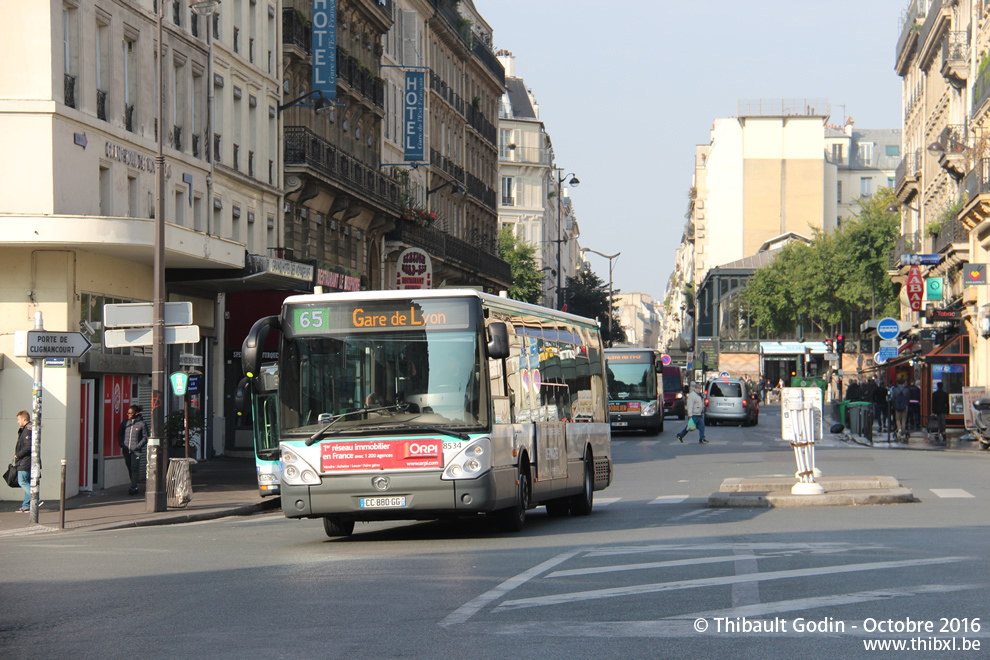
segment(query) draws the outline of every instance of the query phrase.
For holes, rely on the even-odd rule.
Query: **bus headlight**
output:
[[[656,414],[657,410],[657,401],[652,401],[645,406],[642,411],[640,415],[647,416],[651,416]]]
[[[473,479],[490,470],[492,466],[491,453],[491,443],[489,438],[481,438],[469,444],[448,463],[442,475],[442,480]]]
[[[299,455],[294,448],[283,445],[281,447],[281,459],[283,467],[282,480],[286,485],[305,486],[319,485],[321,481],[317,470]]]

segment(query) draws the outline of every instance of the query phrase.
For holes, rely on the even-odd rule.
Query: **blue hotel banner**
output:
[[[407,71],[405,75],[404,109],[403,124],[404,146],[404,161],[419,161],[425,159],[424,139],[425,89],[425,71]]]
[[[337,65],[336,60],[337,34],[336,36],[337,0],[313,0],[312,5],[312,92],[320,91],[324,98],[332,99],[336,98]]]

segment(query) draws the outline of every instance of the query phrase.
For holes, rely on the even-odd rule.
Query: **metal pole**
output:
[[[556,309],[562,309],[562,299],[561,282],[562,276],[561,245],[562,205],[561,203],[563,178],[558,175],[557,208],[558,212],[557,221],[557,270]]]
[[[158,0],[157,31],[158,36],[156,69],[157,73],[156,90],[157,114],[157,150],[156,161],[157,175],[153,273],[153,312],[151,400],[151,430],[148,445],[148,465],[146,489],[146,512],[161,512],[167,509],[165,488],[166,478],[164,454],[162,450],[162,440],[164,433],[165,348],[164,340],[165,250],[165,193],[166,189],[164,147],[164,66],[163,23],[164,1]]]
[[[61,459],[60,464],[60,511],[59,528],[64,530],[65,524],[65,494],[66,472],[66,459]]]
[[[33,378],[32,407],[33,415],[31,449],[30,488],[30,498],[29,519],[31,523],[39,523],[40,491],[41,465],[41,446],[43,375],[44,357],[30,359],[33,366]],[[42,312],[38,310],[35,314],[35,330],[44,330]]]
[[[613,262],[613,257],[609,257],[609,288],[608,311],[609,325],[608,323],[609,331],[609,347],[614,346],[613,335],[613,268],[612,270]]]

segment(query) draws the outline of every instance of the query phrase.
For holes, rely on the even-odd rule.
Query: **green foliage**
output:
[[[589,270],[584,270],[574,277],[568,277],[566,285],[568,290],[568,312],[584,317],[598,319],[600,326],[600,330],[603,341],[606,346],[624,343],[626,339],[625,331],[618,317],[616,302],[620,290],[614,289],[611,303],[612,329],[612,336],[609,335],[609,300],[608,283]]]
[[[506,225],[501,228],[498,235],[498,257],[510,265],[512,279],[512,283],[508,291],[509,298],[535,304],[539,304],[542,294],[542,281],[545,274],[537,268],[535,258],[535,248],[518,240],[513,231],[511,226]]]
[[[878,316],[899,315],[899,306],[895,289],[887,274],[887,258],[900,232],[900,215],[888,210],[897,203],[890,188],[881,188],[873,197],[859,199],[860,210],[856,217],[844,222],[841,227],[828,235],[816,230],[811,244],[790,243],[779,252],[770,265],[756,272],[743,293],[743,299],[758,324],[770,335],[781,335],[794,330],[796,317],[801,314],[823,331],[834,329],[841,320],[849,318],[850,314],[875,311]]]

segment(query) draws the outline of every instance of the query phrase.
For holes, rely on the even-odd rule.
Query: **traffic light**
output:
[[[844,335],[840,334],[836,336],[835,343],[835,352],[841,355],[844,351]]]
[[[825,341],[824,342],[828,353],[832,353],[834,348],[833,341],[832,339],[825,339]]]

